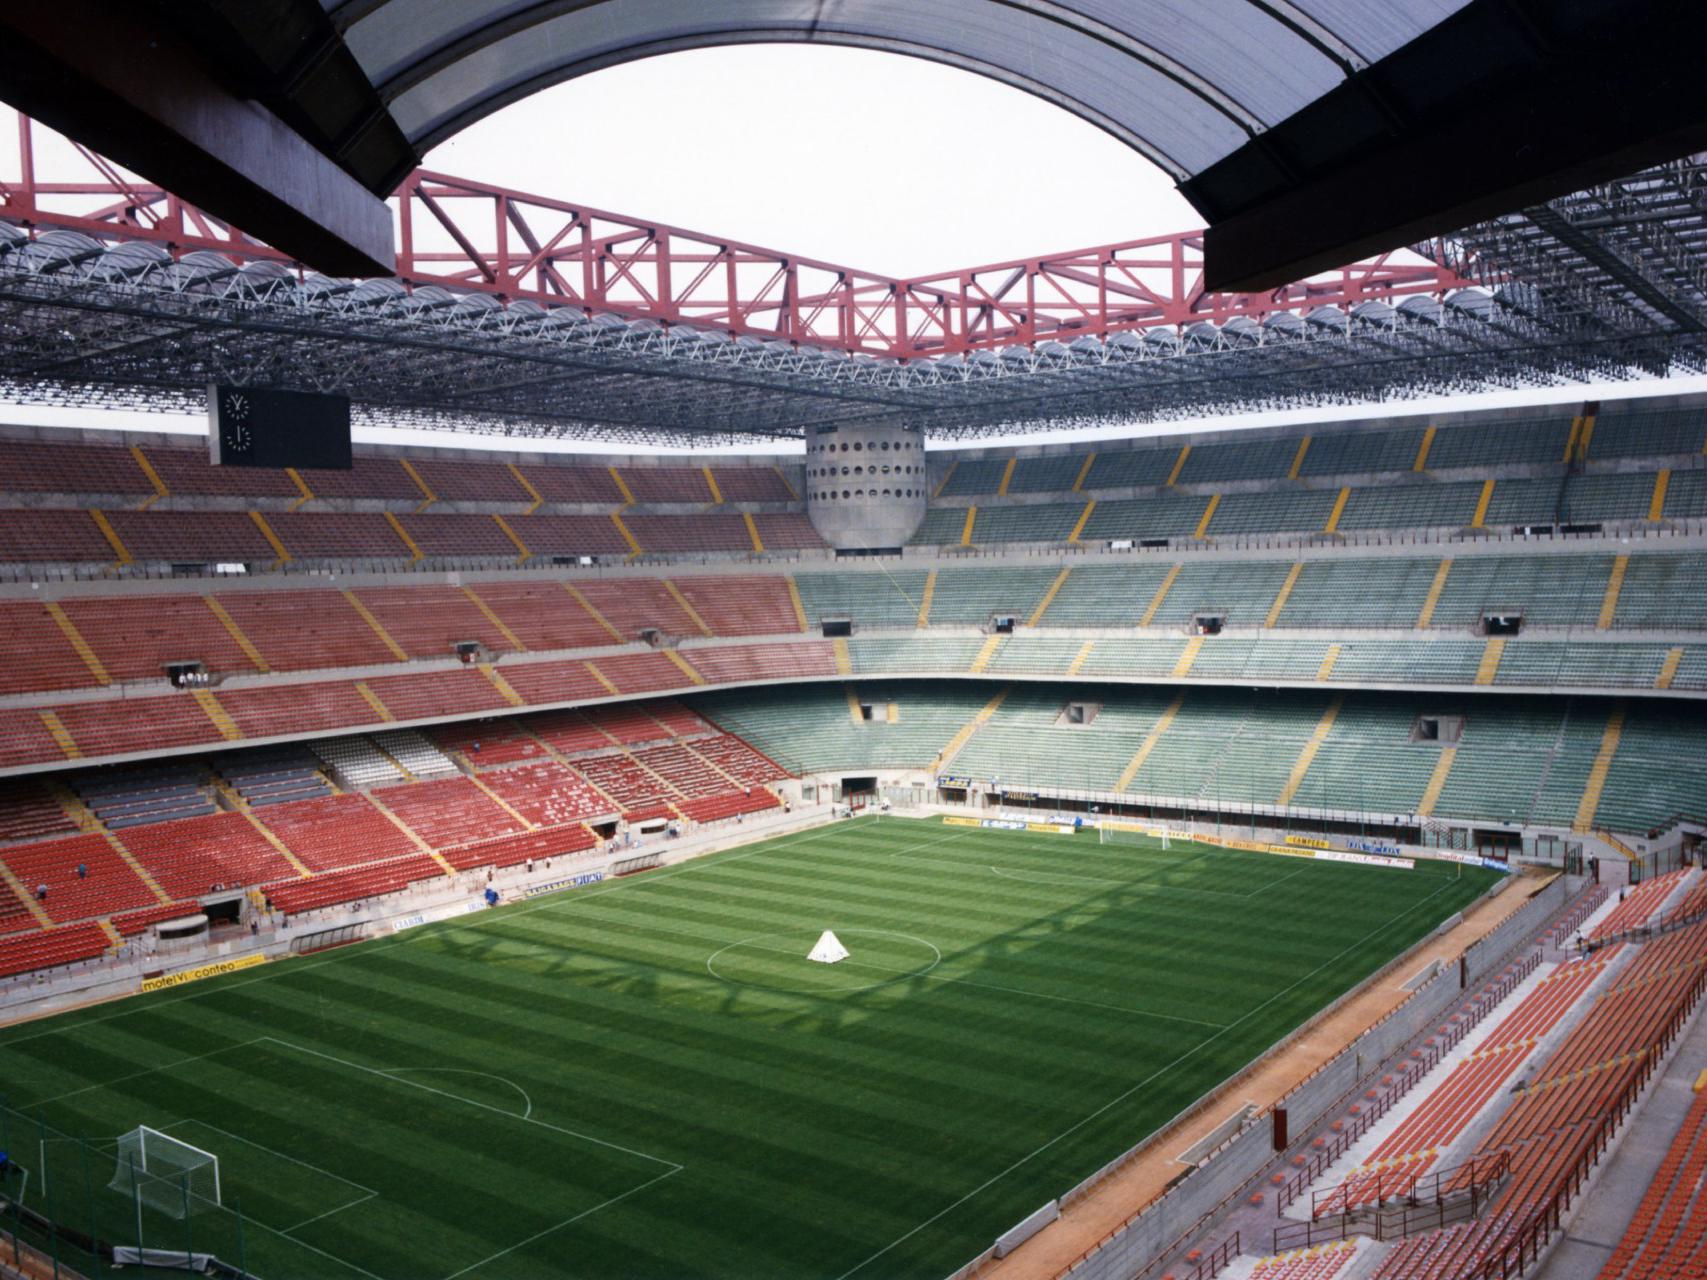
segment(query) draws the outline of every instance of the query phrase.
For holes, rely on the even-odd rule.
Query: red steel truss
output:
[[[1407,253],[1381,255],[1266,294],[1210,294],[1202,289],[1202,232],[1190,231],[909,279],[900,279],[427,170],[416,170],[395,193],[398,278],[411,287],[438,286],[656,321],[879,357],[913,359],[1210,322],[1401,300],[1416,293],[1437,297],[1475,283]],[[158,242],[175,255],[207,249],[240,261],[285,256],[75,144],[67,144],[88,168],[80,181],[44,181],[36,171],[33,122],[19,115],[16,175],[0,174],[0,218],[35,231],[73,229],[103,240],[128,239]]]

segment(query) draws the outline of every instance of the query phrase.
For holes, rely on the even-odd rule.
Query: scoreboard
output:
[[[210,459],[213,465],[279,468],[351,469],[350,400],[343,396],[265,388],[211,384],[208,393]]]

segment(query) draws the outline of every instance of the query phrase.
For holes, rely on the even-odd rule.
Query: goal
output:
[[[221,1206],[219,1162],[215,1155],[146,1126],[140,1126],[118,1138],[116,1166],[110,1188],[171,1217],[182,1218],[191,1212]]]
[[[1104,845],[1114,844],[1153,847],[1158,839],[1163,850],[1170,849],[1168,830],[1164,828],[1152,828],[1133,823],[1104,819],[1099,824],[1099,842]]]

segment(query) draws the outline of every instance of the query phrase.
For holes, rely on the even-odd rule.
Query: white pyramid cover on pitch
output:
[[[838,962],[848,957],[850,953],[841,943],[833,931],[826,929],[822,934],[808,956],[809,961],[830,964]]]

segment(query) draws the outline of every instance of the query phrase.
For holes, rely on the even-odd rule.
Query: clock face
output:
[[[225,398],[221,413],[222,433],[228,446],[239,451],[247,451],[252,443],[252,433],[249,421],[251,406],[249,398],[238,392],[231,392]]]

